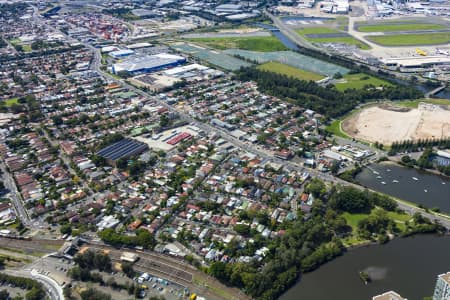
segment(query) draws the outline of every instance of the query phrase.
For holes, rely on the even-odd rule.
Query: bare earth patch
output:
[[[438,105],[424,103],[420,103],[417,109],[402,108],[385,104],[368,107],[346,119],[342,124],[343,131],[354,138],[372,142],[380,142],[386,145],[391,145],[394,141],[409,140],[414,140],[430,138],[446,138],[450,137],[450,106]]]

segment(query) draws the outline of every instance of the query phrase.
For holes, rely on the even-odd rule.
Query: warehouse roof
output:
[[[97,155],[101,156],[107,159],[115,161],[121,158],[124,158],[141,153],[148,149],[147,144],[131,139],[127,138],[106,147],[97,152]]]
[[[116,72],[125,71],[132,72],[145,69],[151,69],[170,64],[182,61],[185,61],[185,58],[181,56],[164,53],[154,55],[146,56],[135,58],[130,59],[120,63],[114,64],[114,71]]]

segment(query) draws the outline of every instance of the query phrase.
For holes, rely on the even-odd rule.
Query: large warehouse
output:
[[[120,72],[125,71],[131,74],[137,74],[151,72],[159,70],[168,67],[173,67],[186,62],[186,58],[181,56],[171,54],[163,53],[158,54],[134,58],[112,65],[112,72],[116,74]]]
[[[126,138],[117,142],[102,149],[95,154],[106,159],[109,164],[115,165],[118,160],[122,158],[128,158],[133,156],[138,155],[148,150],[148,145],[133,139]]]

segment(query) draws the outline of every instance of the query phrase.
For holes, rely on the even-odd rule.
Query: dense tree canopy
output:
[[[245,81],[256,81],[259,89],[263,92],[282,98],[286,99],[305,108],[311,109],[328,117],[338,117],[350,111],[357,105],[361,103],[381,99],[397,100],[404,99],[415,99],[424,95],[414,87],[400,85],[385,87],[382,89],[378,89],[368,86],[367,89],[349,89],[343,92],[339,91],[333,87],[323,87],[312,81],[305,81],[283,75],[257,69],[258,68],[242,68],[237,74],[238,79]]]

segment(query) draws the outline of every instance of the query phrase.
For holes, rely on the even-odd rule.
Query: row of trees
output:
[[[380,207],[388,211],[393,211],[398,207],[397,203],[388,196],[376,193],[370,192],[367,190],[361,191],[352,187],[341,187],[338,192],[334,193],[330,198],[329,204],[333,209],[346,212],[353,213],[368,213],[376,206]]]
[[[339,91],[333,86],[322,87],[313,81],[305,81],[284,75],[261,70],[251,67],[249,68],[242,68],[237,73],[237,78],[242,81],[256,81],[260,90],[266,93],[289,100],[300,106],[314,110],[328,117],[338,117],[348,112],[358,104],[374,100],[385,99],[393,100],[408,99],[415,99],[423,96],[422,93],[413,87],[400,85],[394,86],[387,86],[382,89],[371,88],[358,90],[354,89],[349,89],[343,92]]]
[[[119,246],[124,245],[131,247],[140,246],[146,249],[153,249],[156,244],[156,240],[155,240],[153,235],[151,235],[148,231],[144,229],[140,229],[136,230],[136,236],[123,235],[118,233],[113,229],[109,228],[102,231],[98,233],[99,237],[105,242],[115,246]]]
[[[426,148],[436,147],[442,149],[450,148],[450,138],[443,138],[441,139],[420,139],[416,141],[410,140],[405,140],[392,143],[390,151],[387,154],[391,156],[403,152],[415,152],[420,151]]]
[[[20,277],[13,276],[1,273],[0,274],[0,282],[13,284],[18,287],[22,289],[28,290],[25,296],[25,300],[38,300],[45,299],[46,295],[42,284],[32,279]]]
[[[109,256],[104,254],[100,252],[88,251],[85,252],[85,253],[78,255],[75,256],[74,260],[81,268],[85,268],[90,270],[94,269],[98,269],[99,271],[103,271],[110,272],[111,270],[111,260]]]

